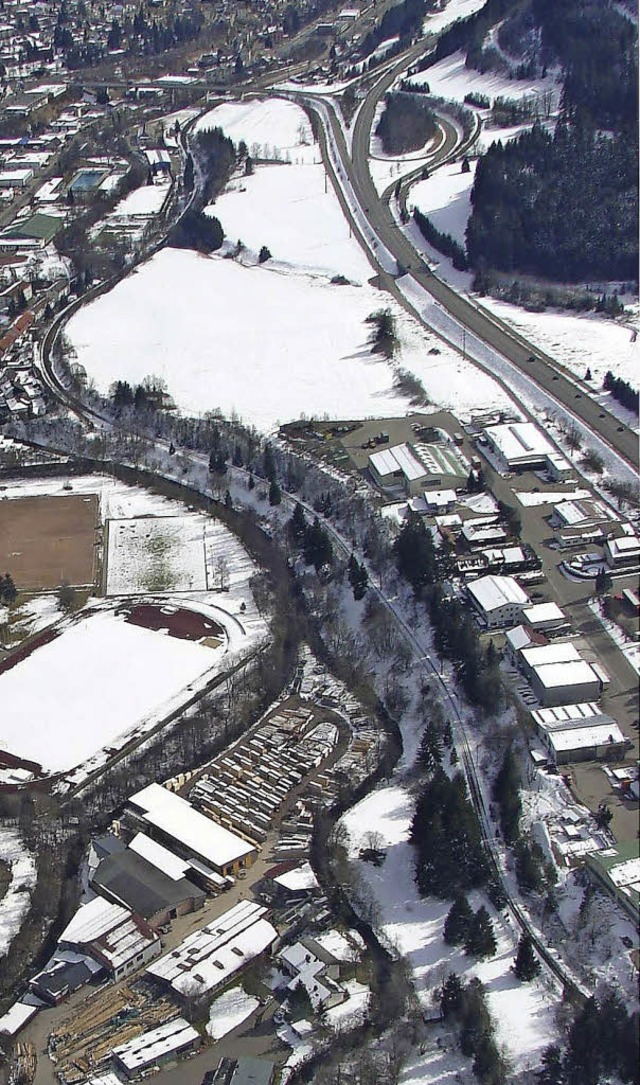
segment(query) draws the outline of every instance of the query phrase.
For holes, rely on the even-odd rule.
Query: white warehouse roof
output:
[[[485,434],[507,463],[529,462],[537,458],[542,459],[555,452],[554,447],[538,427],[532,422],[502,424],[485,428]]]
[[[61,934],[59,941],[75,944],[86,944],[102,936],[127,919],[132,913],[123,906],[108,901],[101,897],[97,897],[88,903],[80,907]]]
[[[181,859],[168,849],[153,840],[145,834],[140,832],[129,842],[129,848],[160,870],[173,880],[178,881],[182,879],[190,868],[190,863],[186,860]]]
[[[616,723],[594,723],[588,726],[559,729],[554,729],[547,732],[550,745],[558,752],[568,752],[572,750],[605,746],[610,742],[614,744],[621,744],[625,741],[624,736]]]
[[[278,936],[276,930],[264,917],[267,909],[252,901],[244,900],[204,927],[188,936],[176,948],[149,966],[146,973],[168,983],[179,994],[198,997],[228,981],[234,973],[273,944]]]
[[[512,577],[488,575],[471,582],[467,586],[470,593],[485,613],[489,613],[506,605],[524,605],[530,602],[529,596]]]
[[[548,730],[566,727],[579,722],[592,723],[595,717],[603,717],[603,713],[599,706],[596,702],[588,702],[579,704],[542,708],[531,711],[532,720],[536,725],[541,726]],[[604,717],[609,721],[613,722],[611,717]]]
[[[522,649],[521,657],[530,668],[553,664],[575,662],[579,662],[583,660],[573,643],[567,642],[562,642]]]
[[[565,615],[561,608],[555,602],[547,602],[534,605],[522,611],[522,616],[524,620],[533,626],[540,623],[546,623],[550,621],[564,621]]]
[[[547,689],[590,683],[600,678],[590,664],[580,658],[576,661],[564,661],[539,665],[535,669],[536,676],[542,685]]]
[[[417,459],[409,445],[405,443],[373,453],[369,457],[369,461],[379,476],[383,477],[400,471],[408,481],[415,481],[423,477],[428,473],[424,465]]]
[[[148,1031],[113,1049],[113,1053],[128,1071],[141,1070],[174,1051],[179,1051],[190,1044],[200,1040],[199,1033],[184,1019],[179,1017],[152,1030]]]
[[[179,842],[186,848],[216,867],[221,868],[256,851],[255,847],[198,811],[187,801],[157,783],[153,783],[133,796],[129,801],[136,808],[141,810],[144,820]]]

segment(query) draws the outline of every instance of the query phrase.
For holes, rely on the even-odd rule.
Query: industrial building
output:
[[[117,980],[141,967],[145,963],[158,956],[161,950],[160,938],[142,918],[121,905],[97,897],[88,903],[81,906],[60,936],[58,946],[60,950],[74,950],[97,961],[112,979]]]
[[[565,613],[555,602],[537,604],[523,610],[522,615],[523,621],[534,630],[540,632],[557,632],[568,627],[568,623]]]
[[[489,575],[466,584],[469,598],[484,625],[489,629],[515,625],[520,622],[523,609],[530,605],[530,598],[512,577]]]
[[[640,860],[637,840],[625,845],[620,845],[587,855],[586,860],[588,869],[597,881],[621,906],[637,926],[640,919]]]
[[[244,900],[204,927],[188,936],[173,950],[148,967],[147,976],[171,988],[176,997],[183,1000],[198,999],[224,985],[239,971],[264,952],[270,949],[278,938],[278,933],[266,918],[267,908],[252,901]]]
[[[640,564],[640,539],[635,535],[624,535],[620,537],[607,540],[604,546],[605,559],[610,569],[620,570],[625,568],[634,569]]]
[[[198,872],[214,886],[222,889],[225,877],[236,875],[239,870],[251,865],[256,855],[256,847],[195,809],[190,803],[159,784],[153,783],[130,798],[128,804],[128,811],[131,817],[142,824],[145,830],[160,843],[184,857],[189,859],[191,868]]]
[[[113,1049],[113,1058],[118,1068],[124,1071],[128,1079],[138,1075],[151,1067],[159,1065],[199,1046],[202,1037],[184,1018],[178,1017],[154,1029],[145,1032],[124,1044]]]
[[[369,468],[374,479],[381,488],[395,490],[401,488],[406,494],[414,496],[420,493],[426,482],[428,472],[424,464],[420,461],[411,445],[405,443],[373,453],[369,456]]]
[[[571,465],[555,448],[543,433],[533,422],[501,424],[485,428],[484,433],[490,449],[506,467],[509,471],[532,469],[542,469],[548,472],[553,480],[557,481],[570,477],[572,470]]]
[[[129,907],[154,926],[163,925],[179,915],[187,914],[203,906],[206,899],[206,893],[182,873],[176,878],[176,863],[182,870],[182,863],[168,851],[140,833],[136,837],[129,848],[105,858],[99,865],[93,876],[91,883],[94,889],[108,899]],[[166,855],[166,869],[158,865],[162,859],[152,862],[137,850],[142,847],[148,853],[153,853],[154,846]]]
[[[532,711],[531,716],[537,732],[544,746],[556,765],[589,760],[616,760],[624,757],[628,743],[615,720],[602,712],[595,702],[573,705],[564,705]]]
[[[575,704],[591,701],[600,697],[609,680],[608,676],[598,664],[586,662],[572,643],[565,642],[532,648],[524,648],[519,653],[522,669],[529,682],[536,697],[543,706],[555,706]]]

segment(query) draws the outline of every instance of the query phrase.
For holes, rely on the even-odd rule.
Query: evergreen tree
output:
[[[458,975],[454,971],[448,975],[439,992],[439,1000],[440,1008],[443,1018],[447,1018],[458,1013],[462,1003],[463,989],[463,984]]]
[[[536,1076],[537,1085],[566,1085],[566,1075],[563,1064],[562,1052],[558,1045],[552,1044],[545,1049],[542,1056],[541,1067]]]
[[[17,591],[12,577],[10,573],[6,572],[4,578],[0,578],[0,600],[6,604],[10,604],[14,602],[17,596]]]
[[[540,965],[533,948],[533,944],[529,935],[523,934],[519,941],[514,966],[514,972],[518,979],[529,982],[540,972]]]
[[[303,547],[307,530],[307,523],[303,509],[300,503],[296,502],[292,516],[288,523],[287,528],[289,534],[294,543],[298,547]]]
[[[410,513],[394,545],[394,551],[399,572],[411,585],[417,594],[429,583],[434,580],[436,572],[436,562],[433,538],[418,515]]]
[[[438,729],[433,722],[429,722],[424,730],[419,750],[418,757],[420,763],[428,773],[433,773],[442,764],[442,737]]]
[[[465,942],[465,953],[481,958],[492,957],[496,951],[497,945],[490,916],[485,907],[481,906],[473,916]]]
[[[452,945],[464,944],[467,938],[474,918],[474,914],[465,895],[459,893],[455,899],[445,921],[443,936],[446,943]]]
[[[271,482],[269,490],[269,504],[272,506],[276,506],[280,504],[282,500],[282,494],[279,486],[274,478]]]
[[[506,843],[510,845],[514,844],[520,835],[519,824],[522,809],[519,792],[521,782],[511,745],[505,752],[502,764],[494,783],[492,793],[494,800],[499,804],[501,829]]]
[[[333,550],[328,533],[321,525],[317,516],[305,533],[304,548],[305,564],[314,566],[317,573],[324,565],[331,565],[333,561]]]

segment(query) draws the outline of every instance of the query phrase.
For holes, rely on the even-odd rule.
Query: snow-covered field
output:
[[[108,759],[104,747],[121,746],[127,737],[143,733],[186,700],[232,657],[240,658],[266,637],[266,626],[255,605],[249,582],[257,568],[238,539],[222,524],[197,512],[186,513],[181,504],[104,476],[66,478],[7,480],[3,494],[7,499],[65,492],[98,493],[102,520],[123,528],[112,551],[111,592],[133,595],[142,591],[190,590],[188,606],[222,625],[227,636],[219,647],[208,647],[127,623],[104,603],[65,622],[55,640],[36,648],[31,655],[0,676],[0,696],[4,707],[0,718],[0,744],[18,756],[41,764],[46,771],[65,772],[90,758],[93,769]],[[41,629],[59,617],[58,608],[39,598],[26,605],[26,621]]]
[[[170,189],[170,181],[166,180],[149,185],[144,185],[134,190],[118,203],[108,218],[111,220],[142,216],[150,216],[156,214],[160,211]]]
[[[233,244],[239,239],[254,253],[265,243],[275,258],[260,267],[243,253],[242,263],[216,255],[207,259],[192,252],[165,249],[106,295],[77,312],[66,329],[80,360],[101,391],[120,377],[137,383],[151,372],[164,378],[178,406],[193,413],[218,408],[228,415],[234,412],[264,431],[297,417],[384,417],[409,410],[408,398],[393,391],[394,366],[370,352],[368,316],[381,307],[390,307],[396,317],[400,347],[393,364],[419,375],[433,404],[470,409],[480,403],[514,409],[500,387],[429,334],[388,297],[367,283],[371,268],[356,240],[351,238],[330,183],[325,187],[323,167],[312,162],[318,151],[309,142],[307,116],[289,101],[275,99],[220,106],[202,118],[200,125],[220,124],[234,140],[264,153],[267,139],[270,156],[290,157],[292,163],[257,166],[254,176],[238,180],[213,206]],[[350,285],[331,284],[330,277],[344,274]]]
[[[205,517],[182,516],[116,520],[108,522],[107,595],[116,595],[154,592],[207,590],[204,542]]]
[[[183,690],[219,664],[220,651],[131,624],[107,610],[74,622],[52,641],[37,648],[28,657],[0,676],[0,694],[3,705],[0,739],[4,747],[21,758],[37,762],[50,772],[64,772],[86,760],[99,748],[116,742],[120,747],[125,734],[155,716],[161,718],[180,703]]]
[[[510,79],[502,74],[490,71],[483,73],[465,66],[465,56],[461,51],[457,51],[424,71],[409,77],[409,82],[420,84],[427,82],[432,95],[463,104],[466,93],[473,92],[485,95],[492,104],[496,97],[504,97],[520,100],[528,97],[539,99],[541,108],[547,103],[551,110],[557,106],[561,88],[560,83],[552,76],[542,79],[526,79],[522,80]]]
[[[13,939],[19,930],[30,906],[31,890],[36,886],[37,872],[34,857],[25,847],[24,842],[17,831],[3,826],[0,830],[0,860],[4,861],[11,869],[11,879],[5,895],[0,900],[0,958],[6,955]]]
[[[434,225],[440,232],[447,233],[464,246],[466,226],[471,212],[470,195],[475,173],[475,162],[471,163],[471,170],[466,173],[462,172],[460,161],[446,164],[434,172],[432,176],[412,187],[410,197],[411,204],[428,216]]]
[[[419,996],[425,1006],[432,1005],[433,992],[441,983],[445,966],[463,976],[477,975],[485,985],[488,1003],[494,1022],[498,1044],[504,1044],[516,1069],[534,1068],[538,1063],[540,1052],[551,1042],[555,1033],[554,1018],[556,999],[541,980],[522,984],[511,971],[515,952],[516,934],[494,911],[493,918],[498,947],[496,955],[490,960],[479,962],[446,945],[442,937],[443,925],[451,903],[419,896],[414,878],[414,851],[408,840],[414,800],[402,786],[391,784],[375,791],[346,813],[341,821],[348,833],[348,852],[360,878],[360,895],[369,904],[376,928],[390,948],[408,959]],[[387,856],[380,869],[359,859],[359,852],[371,831],[380,833]],[[413,1080],[432,1080],[417,1076],[414,1066]],[[470,901],[475,908],[480,904],[470,894]]]

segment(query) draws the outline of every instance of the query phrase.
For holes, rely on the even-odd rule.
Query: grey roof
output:
[[[168,908],[173,908],[186,900],[193,900],[197,903],[205,901],[207,895],[186,877],[175,881],[137,853],[127,849],[105,859],[98,867],[92,879],[92,884],[110,898],[121,902],[146,919]]]
[[[273,1075],[274,1063],[269,1061],[250,1057],[239,1057],[236,1062],[236,1066],[231,1079],[231,1085],[270,1085]]]

